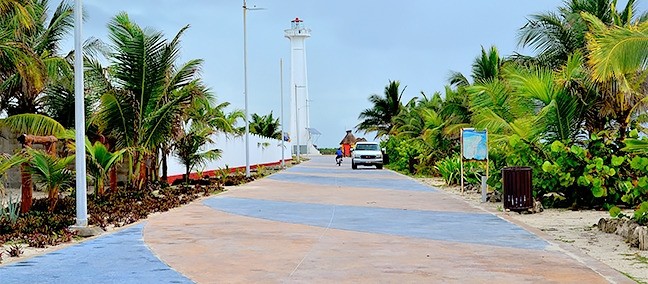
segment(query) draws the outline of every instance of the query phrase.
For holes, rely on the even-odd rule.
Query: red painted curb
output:
[[[260,166],[268,167],[269,166],[277,166],[281,165],[281,159],[280,161],[262,164],[250,165],[250,170],[255,169]],[[214,177],[217,173],[221,173],[222,169],[215,170],[208,170],[202,172],[202,177],[207,177],[209,176]],[[184,174],[177,175],[167,176],[167,181],[170,185],[176,180],[183,179]],[[232,173],[242,170],[245,171],[245,166],[229,168],[229,172]],[[198,173],[192,172],[189,177],[191,179],[199,179]],[[285,159],[285,162],[289,162],[293,159]]]

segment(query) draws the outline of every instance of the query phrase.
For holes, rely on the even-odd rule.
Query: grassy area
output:
[[[318,148],[319,152],[323,155],[334,155],[336,151],[339,148]]]

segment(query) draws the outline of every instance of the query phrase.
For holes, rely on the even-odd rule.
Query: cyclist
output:
[[[343,153],[341,149],[342,148],[338,148],[336,152],[336,164],[337,162],[338,166],[340,166],[342,161]]]

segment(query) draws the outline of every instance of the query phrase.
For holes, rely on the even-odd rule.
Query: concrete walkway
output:
[[[19,263],[0,267],[0,283],[68,283],[81,281],[95,283],[346,283],[634,283],[621,274],[586,256],[567,251],[535,234],[492,214],[473,207],[456,197],[434,189],[391,171],[366,168],[351,170],[348,158],[340,168],[335,165],[334,157],[315,157],[310,161],[285,171],[169,212],[153,216],[142,225]]]

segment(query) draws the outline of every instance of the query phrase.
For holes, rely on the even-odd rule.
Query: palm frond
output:
[[[589,63],[593,70],[592,75],[594,79],[600,82],[609,80],[611,78],[621,78],[627,74],[632,72],[645,70],[648,64],[648,22],[638,23],[640,24],[627,27],[618,27],[608,28],[604,26],[600,20],[589,14],[584,13],[583,16],[588,22],[593,31],[587,34],[588,44],[588,48],[590,55]]]
[[[56,136],[64,132],[65,128],[57,121],[49,117],[38,114],[20,114],[18,115],[14,115],[0,121],[1,123],[7,127],[13,132],[26,134],[43,136],[52,135]]]

